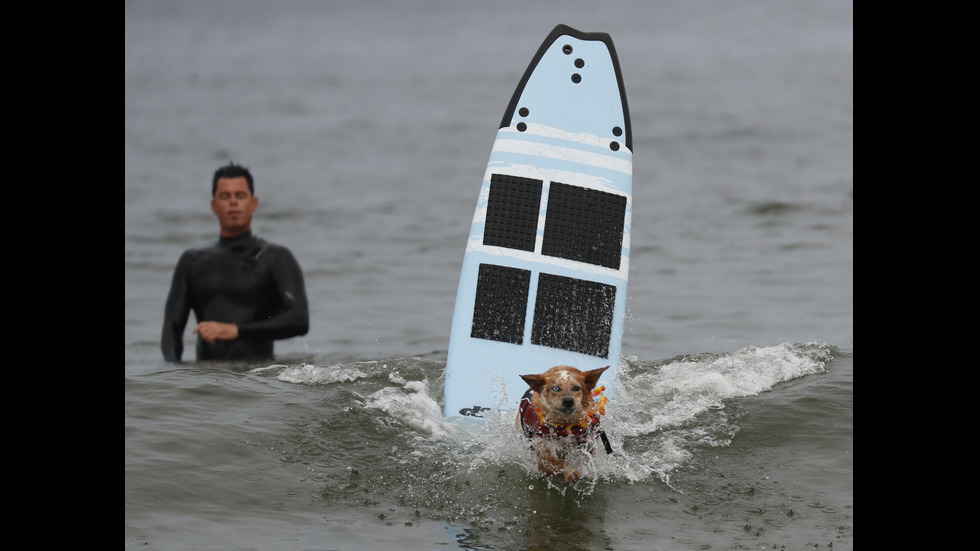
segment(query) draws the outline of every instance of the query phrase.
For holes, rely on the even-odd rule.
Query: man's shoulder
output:
[[[291,253],[290,249],[286,246],[280,243],[271,241],[261,238],[255,237],[253,246],[250,248],[254,251],[271,252],[280,252]]]
[[[278,265],[284,262],[291,264],[296,262],[295,257],[289,248],[281,244],[256,237],[249,249],[250,251],[248,255],[249,260],[267,265]]]
[[[290,249],[284,245],[272,242],[266,242],[256,251],[255,256],[258,259],[264,256],[276,259],[290,258],[296,260]]]

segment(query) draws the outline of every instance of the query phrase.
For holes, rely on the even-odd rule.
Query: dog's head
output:
[[[537,395],[537,403],[547,422],[551,424],[565,424],[578,422],[585,418],[592,405],[592,390],[596,387],[599,377],[609,366],[599,368],[584,372],[571,366],[555,366],[541,374],[521,375],[521,377]]]

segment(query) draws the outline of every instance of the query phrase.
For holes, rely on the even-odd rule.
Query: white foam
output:
[[[636,482],[655,475],[669,485],[671,472],[689,459],[695,446],[727,446],[738,428],[731,423],[724,411],[728,400],[768,392],[778,383],[825,371],[824,362],[830,359],[828,347],[813,343],[806,345],[784,343],[769,347],[749,347],[730,354],[684,357],[665,363],[658,369],[644,367],[633,374],[627,365],[620,368],[617,399],[607,405],[607,414],[601,422],[615,453],[610,455],[600,452],[585,465],[586,477],[621,479]],[[488,422],[484,433],[470,436],[464,447],[481,450],[470,459],[470,469],[482,469],[495,466],[517,465],[532,473],[537,472],[533,454],[527,448],[527,442],[515,428],[514,419],[509,415]],[[709,411],[716,412],[710,425],[705,423],[699,416]],[[588,493],[587,485],[577,491]],[[637,448],[637,441],[647,448]]]
[[[305,364],[299,367],[286,367],[277,375],[279,380],[285,382],[313,385],[352,381],[367,377],[367,374],[356,367],[340,365],[321,367],[309,364]]]
[[[439,438],[447,438],[458,432],[456,426],[444,419],[440,405],[429,395],[429,386],[427,381],[407,381],[397,372],[393,372],[388,375],[390,380],[397,385],[383,388],[367,397],[365,407],[379,409],[408,424]]]

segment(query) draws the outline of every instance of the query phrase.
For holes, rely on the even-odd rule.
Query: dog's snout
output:
[[[568,408],[572,408],[575,404],[575,402],[574,398],[570,397],[565,397],[562,401],[563,407]]]

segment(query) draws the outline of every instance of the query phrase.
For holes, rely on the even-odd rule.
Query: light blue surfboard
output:
[[[608,33],[585,33],[560,24],[546,38],[528,66],[507,107],[494,142],[478,198],[461,269],[448,350],[444,408],[445,417],[484,418],[496,411],[515,409],[527,386],[519,375],[543,372],[556,365],[571,365],[584,371],[610,365],[600,380],[610,400],[614,400],[626,310],[632,200],[632,143],[628,106],[618,59]]]

